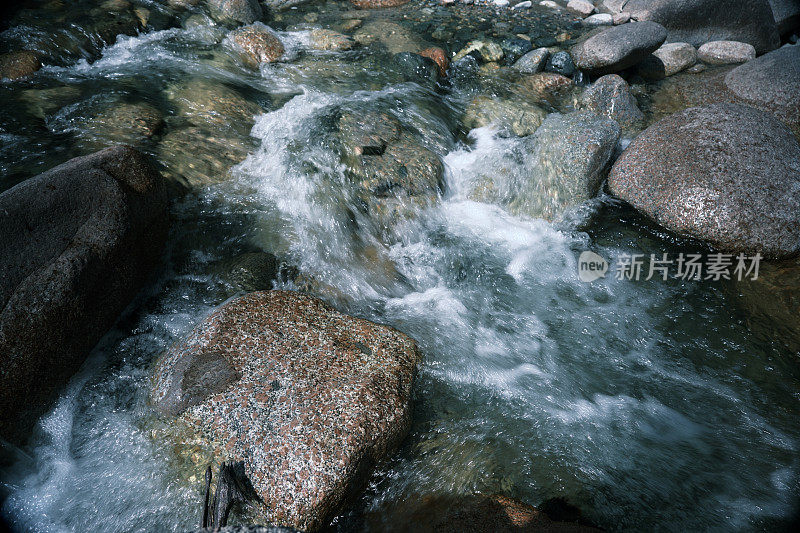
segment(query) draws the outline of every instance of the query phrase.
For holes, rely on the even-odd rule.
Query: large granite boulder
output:
[[[38,416],[46,410],[68,378],[75,373],[91,350],[131,301],[159,261],[168,228],[166,188],[161,177],[144,156],[130,148],[119,146],[71,160],[0,194],[0,324],[0,372],[4,384],[0,393],[0,436],[16,443],[24,439]]]
[[[567,114],[553,113],[546,118],[534,135],[528,138],[530,143],[530,159],[527,163],[528,175],[519,192],[510,204],[511,212],[552,220],[558,218],[566,208],[580,204],[597,194],[620,136],[620,128],[616,121],[588,112],[575,112]]]
[[[778,31],[782,35],[788,34],[800,27],[800,0],[769,0]]]
[[[636,138],[613,166],[607,181],[611,192],[667,228],[679,234],[707,241],[721,251],[757,253],[774,259],[800,252],[800,145],[786,126],[770,114],[747,106],[735,104],[716,104],[711,106],[691,108],[672,115],[651,126]]]
[[[634,22],[592,32],[585,39],[573,46],[570,52],[577,68],[591,75],[600,75],[618,72],[635,65],[646,58],[663,44],[667,37],[667,31],[659,24],[652,22]]]
[[[171,421],[187,450],[199,444],[220,460],[244,462],[244,471],[260,501],[258,505],[266,522],[310,531],[325,527],[363,487],[374,465],[389,455],[406,435],[411,423],[411,395],[419,354],[414,341],[396,330],[337,312],[316,298],[292,291],[254,292],[226,303],[198,326],[188,338],[169,349],[156,364],[151,400],[156,410]]]
[[[800,45],[787,45],[737,67],[725,76],[725,86],[739,100],[750,105],[773,113],[793,130],[800,139]]]
[[[658,22],[667,29],[669,42],[687,42],[697,47],[709,41],[728,40],[747,42],[754,46],[759,54],[776,48],[779,44],[778,30],[768,0],[632,0],[626,1],[616,0],[607,4],[630,14],[633,20]]]

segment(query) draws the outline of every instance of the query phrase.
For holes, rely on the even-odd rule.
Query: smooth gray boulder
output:
[[[633,141],[613,166],[608,178],[608,186],[611,192],[663,226],[679,234],[707,241],[719,250],[729,252],[760,253],[767,258],[780,258],[800,252],[800,145],[788,128],[771,114],[744,105],[724,103],[691,108],[669,116],[648,128]]]
[[[706,64],[715,65],[722,65],[742,63],[754,59],[756,56],[755,48],[750,44],[736,41],[711,41],[701,46],[698,50],[698,58]]]
[[[130,147],[117,146],[86,156],[73,159],[0,194],[0,371],[3,381],[0,397],[0,436],[13,442],[23,442],[37,419],[49,406],[65,382],[76,372],[91,350],[136,295],[159,261],[168,230],[167,197],[164,180],[145,157]]]
[[[737,99],[754,107],[771,112],[790,127],[800,139],[800,45],[786,45],[779,49],[766,54],[737,67],[729,72],[725,78],[725,86]]]
[[[631,0],[621,3],[617,0],[617,6],[622,5],[623,10],[630,13],[633,20],[658,22],[667,29],[669,42],[687,42],[697,47],[709,41],[728,40],[747,42],[754,46],[759,54],[778,48],[780,41],[777,28],[769,2],[765,0]]]
[[[667,38],[667,32],[662,25],[652,22],[634,22],[616,26],[590,33],[587,38],[573,46],[570,52],[577,68],[591,75],[600,75],[618,72],[635,65],[644,59],[661,46]]]

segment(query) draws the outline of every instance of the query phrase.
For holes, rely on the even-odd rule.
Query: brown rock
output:
[[[168,228],[167,199],[164,181],[143,155],[128,147],[118,146],[71,160],[10,189],[0,195],[0,316],[0,372],[4,380],[0,395],[0,435],[14,443],[23,440],[38,416],[47,409],[63,385],[78,369],[90,351],[134,297],[159,261]]]
[[[553,104],[570,92],[573,86],[572,80],[569,78],[560,74],[545,72],[537,73],[525,77],[512,89],[517,93],[523,96],[530,101],[537,102],[545,101]]]
[[[31,51],[23,50],[8,53],[0,55],[0,78],[17,79],[29,76],[41,68],[41,64],[36,53]]]
[[[310,34],[312,46],[316,50],[339,51],[343,51],[352,49],[355,43],[349,36],[327,29],[313,29]]]
[[[266,26],[260,23],[255,23],[231,32],[230,38],[239,52],[243,61],[247,67],[256,68],[262,63],[268,63],[276,61],[282,56],[285,50],[279,38]]]
[[[442,49],[438,47],[430,47],[419,52],[419,55],[432,59],[439,67],[439,72],[442,77],[446,77],[450,62],[446,52]]]
[[[156,409],[165,416],[177,416],[177,423],[218,458],[244,462],[245,472],[263,503],[259,504],[265,521],[311,531],[323,527],[362,489],[374,465],[396,449],[411,425],[410,399],[419,353],[413,340],[394,329],[342,314],[313,297],[290,291],[254,292],[226,303],[195,329],[188,338],[169,349],[157,363],[151,397]]]

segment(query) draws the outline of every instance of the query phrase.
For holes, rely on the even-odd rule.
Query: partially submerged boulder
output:
[[[756,253],[772,258],[785,257],[800,252],[800,145],[787,127],[770,114],[747,106],[735,104],[716,104],[711,106],[691,108],[672,115],[651,126],[635,139],[613,166],[607,181],[611,192],[667,228],[679,234],[707,241],[722,251]]]
[[[71,160],[0,194],[0,311],[0,369],[4,382],[0,395],[0,436],[15,443],[24,440],[38,416],[46,410],[64,384],[78,369],[91,350],[129,304],[159,262],[168,229],[167,198],[164,181],[145,157],[131,148],[119,146]]]
[[[743,63],[756,57],[756,51],[754,47],[747,43],[732,41],[711,41],[702,45],[698,50],[698,58],[705,63],[713,65],[721,65]]]
[[[216,20],[220,22],[232,24],[251,24],[263,18],[263,11],[258,0],[207,0],[208,5],[211,16]]]
[[[598,78],[582,95],[579,102],[580,107],[596,114],[608,117],[616,121],[625,129],[643,128],[644,116],[631,92],[627,82],[618,75],[610,74]]]
[[[502,98],[483,95],[475,98],[468,104],[463,121],[465,127],[469,129],[491,126],[497,128],[502,135],[509,135],[524,136],[533,134],[543,121],[547,114],[543,109],[525,100],[518,98]]]
[[[274,62],[281,58],[285,50],[283,45],[278,36],[274,34],[270,28],[261,23],[254,23],[231,32],[229,37],[245,65],[251,68],[257,69],[261,63],[269,63]]]
[[[574,46],[571,50],[573,60],[577,68],[591,75],[600,75],[618,72],[635,65],[644,59],[662,45],[666,39],[667,33],[662,25],[652,22],[632,22],[591,33],[588,37]]]
[[[324,527],[362,489],[374,465],[392,453],[409,430],[411,419],[411,392],[420,355],[413,340],[394,329],[341,313],[309,295],[290,291],[255,292],[226,303],[203,322],[188,338],[169,349],[156,365],[151,397],[155,410],[176,423],[201,444],[222,460],[243,461],[247,476],[261,501],[265,521],[310,531]]]
[[[567,114],[554,113],[548,116],[533,136],[528,138],[531,143],[531,158],[527,165],[528,176],[517,195],[510,204],[511,212],[551,220],[557,219],[566,208],[580,204],[597,194],[620,136],[620,126],[613,120],[587,112],[575,112]]]

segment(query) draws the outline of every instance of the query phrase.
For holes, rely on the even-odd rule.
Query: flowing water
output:
[[[2,109],[2,189],[105,142],[85,130],[87,120],[105,102],[144,101],[165,112],[167,133],[182,120],[169,93],[179,82],[204,79],[226,84],[261,106],[251,130],[236,138],[247,155],[227,180],[197,187],[173,200],[171,234],[163,270],[97,348],[38,427],[28,448],[8,450],[14,463],[3,472],[3,517],[20,531],[186,531],[199,523],[201,482],[178,476],[170,450],[149,436],[147,399],[148,371],[155,358],[234,292],[216,267],[239,253],[262,250],[273,252],[313,281],[312,290],[347,312],[395,326],[417,340],[425,357],[416,388],[413,430],[399,453],[376,472],[355,510],[337,521],[339,529],[381,528],[393,505],[430,493],[503,493],[533,504],[561,495],[582,508],[593,522],[612,531],[773,530],[786,524],[800,495],[800,376],[796,356],[781,342],[750,328],[723,282],[603,279],[583,284],[577,277],[577,255],[589,249],[612,261],[624,254],[703,251],[699,244],[675,239],[606,196],[571,211],[557,223],[512,214],[502,205],[474,200],[474,183],[488,174],[508,181],[525,174],[525,159],[514,156],[524,141],[483,128],[466,133],[456,121],[472,95],[468,75],[442,85],[408,82],[392,67],[391,57],[371,48],[342,52],[310,52],[308,29],[286,23],[280,36],[288,45],[286,60],[254,72],[242,69],[219,51],[226,30],[205,24],[125,36],[88,59],[74,56],[42,69],[32,81],[2,84],[3,99],[22,103]],[[387,112],[445,162],[445,185],[441,200],[388,230],[359,214],[338,153],[325,132],[337,112]],[[27,91],[57,88],[45,110],[24,105]],[[153,138],[141,146],[169,170],[174,163]],[[17,38],[31,29],[11,28]],[[293,280],[276,286],[295,288]]]

